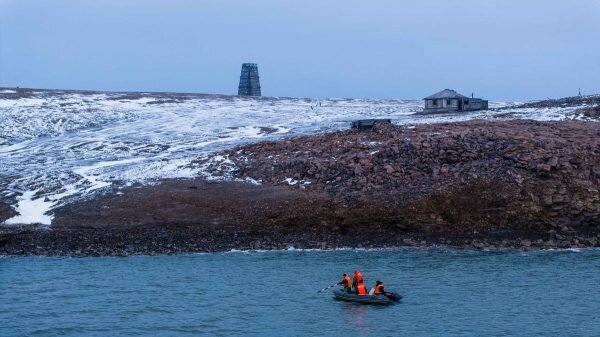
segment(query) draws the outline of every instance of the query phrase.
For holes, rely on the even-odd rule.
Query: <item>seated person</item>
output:
[[[341,282],[337,283],[342,286],[343,290],[347,292],[351,292],[351,282],[350,278],[347,274],[343,274],[343,279]]]
[[[371,289],[372,290],[368,293],[371,295],[383,295],[385,294],[384,285],[382,281],[377,280],[375,284],[375,287]]]

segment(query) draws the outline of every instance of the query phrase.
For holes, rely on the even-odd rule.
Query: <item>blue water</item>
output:
[[[516,252],[484,252],[429,249],[425,250],[400,249],[383,251],[296,251],[208,254],[151,257],[141,256],[122,258],[0,258],[0,336],[110,336],[121,335],[176,336],[216,335],[229,336],[349,336],[354,335],[397,336],[600,336],[600,250]],[[359,267],[370,285],[379,277],[385,282],[387,289],[399,291],[405,297],[400,303],[385,307],[369,306],[332,300],[330,291],[317,294],[317,290],[337,281],[342,272],[350,272]]]

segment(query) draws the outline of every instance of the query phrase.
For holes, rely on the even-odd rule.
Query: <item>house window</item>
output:
[[[437,106],[437,102],[438,103],[436,99],[435,98],[432,102],[433,107],[434,106]]]
[[[446,105],[449,106],[451,105],[451,99],[447,99],[446,101]]]
[[[469,100],[465,100],[464,103],[466,105],[470,104],[469,103]]]

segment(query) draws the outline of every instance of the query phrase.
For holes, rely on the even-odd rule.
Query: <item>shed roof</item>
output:
[[[445,89],[443,90],[430,96],[423,98],[426,99],[438,99],[457,98],[469,98],[465,96],[460,94],[453,90],[449,89]]]

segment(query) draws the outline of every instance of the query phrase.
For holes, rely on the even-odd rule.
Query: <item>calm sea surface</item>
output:
[[[150,257],[140,256],[121,258],[0,258],[0,336],[194,336],[198,335],[247,336],[342,336],[361,335],[386,336],[600,336],[600,250],[516,252],[487,252],[427,249],[420,250],[401,249],[370,251],[313,251],[245,252]],[[350,272],[360,268],[369,286],[377,279],[384,280],[387,289],[401,293],[405,298],[397,304],[385,307],[370,306],[334,301],[330,291],[316,293],[320,289],[337,281],[343,272]]]

